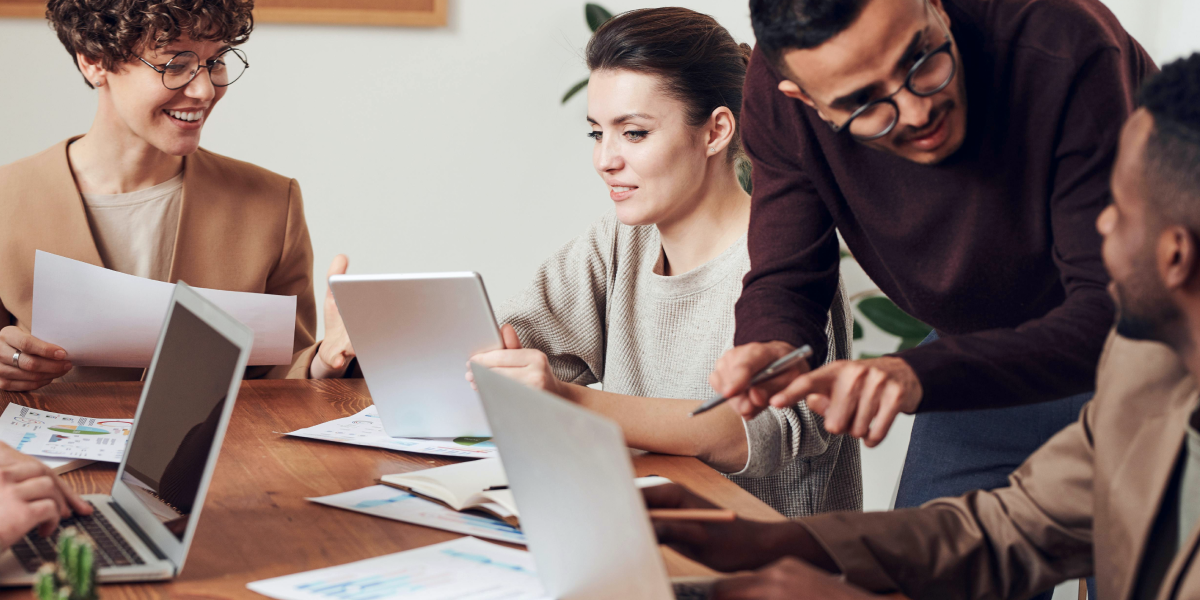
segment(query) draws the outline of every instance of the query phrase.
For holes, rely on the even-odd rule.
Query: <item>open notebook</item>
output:
[[[411,472],[382,476],[380,483],[401,489],[416,495],[442,504],[457,511],[477,510],[491,515],[519,528],[519,517],[512,495],[507,488],[508,483],[500,458],[491,458]]]
[[[509,490],[507,477],[499,457],[444,466],[412,472],[382,476],[380,483],[406,491],[418,496],[437,502],[457,511],[480,511],[498,518],[515,527],[520,527],[519,514],[513,495]],[[670,482],[667,478],[655,476],[635,478],[635,488],[643,488]]]

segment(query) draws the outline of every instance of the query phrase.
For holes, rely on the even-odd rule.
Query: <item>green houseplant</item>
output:
[[[33,597],[38,600],[94,600],[98,597],[96,582],[95,546],[89,537],[74,527],[69,527],[60,534],[58,540],[58,558],[56,564],[44,564],[37,573],[37,579],[33,587]]]
[[[612,18],[611,12],[597,4],[591,3],[587,3],[584,8],[585,18],[588,26],[593,33],[605,22]],[[561,100],[561,104],[566,104],[569,100],[579,92],[586,88],[588,84],[588,78],[585,78],[571,87],[564,95]]]

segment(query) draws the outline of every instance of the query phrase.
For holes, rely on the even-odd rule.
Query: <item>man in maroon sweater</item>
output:
[[[746,415],[807,400],[834,433],[848,432],[873,446],[883,439],[897,412],[918,413],[897,506],[904,506],[977,488],[994,488],[1037,447],[1076,417],[1092,386],[1100,350],[1114,316],[1094,220],[1109,201],[1108,180],[1121,125],[1135,107],[1134,94],[1142,79],[1157,70],[1148,56],[1098,0],[751,0],[751,14],[758,42],[747,75],[742,120],[743,140],[754,167],[749,249],[752,263],[737,310],[736,345],[719,361],[712,377],[713,388],[728,395],[744,390],[752,374],[795,347],[811,343],[821,364],[827,312],[839,278],[838,231],[866,272],[902,309],[936,328],[938,340],[880,359],[837,362],[804,375],[782,377],[734,398],[733,407]]]

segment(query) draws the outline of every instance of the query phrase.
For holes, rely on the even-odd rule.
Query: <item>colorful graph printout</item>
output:
[[[466,537],[439,544],[333,567],[250,583],[246,586],[252,591],[281,600],[443,600],[468,598],[472,600],[551,600],[543,591],[534,569],[533,558],[527,552],[499,546],[471,537]]]
[[[498,456],[496,446],[487,438],[470,437],[454,438],[399,438],[388,436],[384,430],[375,406],[372,405],[357,414],[288,433],[292,436],[400,451],[466,458],[484,458]]]
[[[511,543],[525,545],[525,539],[520,530],[500,520],[477,513],[455,511],[442,505],[385,485],[378,485],[328,496],[308,499],[313,502],[381,517],[449,531]]]
[[[133,421],[128,419],[101,419],[61,414],[9,403],[0,416],[0,440],[23,453],[35,456],[90,460],[119,463],[122,459]]]
[[[48,430],[63,433],[93,435],[110,435],[112,432],[107,429],[95,427],[62,425],[64,426],[50,427]]]

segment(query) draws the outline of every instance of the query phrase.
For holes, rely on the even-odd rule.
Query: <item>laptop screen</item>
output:
[[[199,485],[208,464],[215,436],[239,357],[240,349],[181,304],[175,304],[167,325],[157,363],[147,379],[144,403],[131,440],[121,478],[139,500],[178,538],[182,540],[197,497]]]

